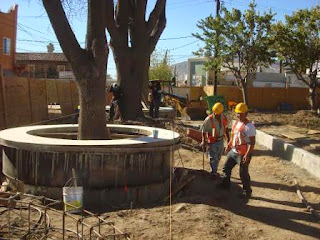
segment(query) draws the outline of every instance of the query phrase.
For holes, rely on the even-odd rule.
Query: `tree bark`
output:
[[[244,87],[240,90],[242,91],[243,102],[248,106],[249,106],[248,103],[247,91],[246,87]]]
[[[310,86],[309,89],[309,101],[311,109],[311,110],[316,111],[316,87],[314,87]]]
[[[248,101],[247,88],[247,82],[246,84],[245,80],[241,80],[241,88],[243,100],[244,103],[249,107]]]
[[[150,62],[150,56],[154,49],[166,25],[165,8],[166,0],[157,0],[156,4],[147,21],[145,19],[147,0],[134,0],[130,1],[124,0],[118,0],[116,10],[113,12],[114,0],[107,0],[106,26],[110,35],[110,46],[113,52],[114,57],[117,70],[118,82],[122,90],[123,94],[119,104],[121,116],[124,120],[134,120],[143,116],[141,103],[142,93],[147,89],[148,81],[148,74]]]
[[[120,53],[114,50],[114,57],[117,69],[118,83],[120,84],[123,95],[119,102],[119,106],[122,118],[128,120],[134,120],[143,116],[141,104],[142,93],[148,82],[148,74],[149,60],[150,56],[142,56],[137,53],[124,51]]]
[[[105,97],[106,69],[106,61],[108,54],[105,33],[105,0],[98,1],[92,0],[88,0],[88,13],[87,34],[86,49],[82,49],[77,41],[65,14],[60,0],[42,0],[45,8],[61,47],[67,59],[71,66],[75,76],[80,98],[80,110],[78,134],[78,139],[104,139],[109,138],[108,134],[106,130]]]

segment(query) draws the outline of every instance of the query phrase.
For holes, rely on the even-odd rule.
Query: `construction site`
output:
[[[170,90],[165,88],[167,99],[173,105],[160,108],[160,118],[155,120],[146,118],[145,122],[116,122],[108,125],[112,134],[112,143],[108,140],[93,141],[74,145],[71,140],[76,138],[76,125],[71,124],[74,120],[74,110],[78,104],[75,84],[72,80],[16,78],[2,77],[1,106],[1,127],[6,130],[1,133],[2,155],[2,175],[0,226],[1,239],[196,239],[318,239],[320,235],[319,214],[320,189],[319,184],[320,163],[319,159],[320,119],[316,113],[306,110],[290,111],[271,111],[282,102],[289,102],[297,109],[303,109],[305,102],[295,98],[297,92],[305,89],[272,89],[273,101],[266,101],[262,96],[268,96],[267,89],[251,89],[250,96],[260,96],[248,117],[252,120],[257,128],[257,144],[251,166],[253,196],[249,200],[239,199],[237,195],[241,188],[237,170],[233,170],[231,191],[227,192],[215,188],[220,178],[212,178],[207,153],[203,152],[196,140],[188,135],[189,129],[198,130],[211,103],[205,100],[214,91],[209,87],[177,87]],[[78,179],[78,184],[83,188],[81,204],[67,202],[62,188],[75,185],[73,179]],[[232,108],[232,102],[239,102],[240,94],[236,88],[230,87],[218,89]],[[231,109],[226,113],[229,119],[235,119],[235,115]],[[223,154],[219,168],[220,173],[226,156]],[[151,137],[157,129],[158,138]],[[106,91],[106,101],[110,101],[110,97]]]
[[[0,239],[132,239],[226,239],[230,240],[245,239],[269,240],[279,239],[320,240],[320,129],[319,44],[319,5],[300,11],[305,5],[294,5],[293,10],[302,13],[290,21],[316,21],[296,27],[300,32],[292,36],[294,27],[288,22],[287,32],[281,28],[285,25],[273,23],[273,13],[262,17],[254,0],[247,9],[228,12],[227,7],[235,2],[221,1],[179,1],[167,4],[165,0],[149,1],[42,1],[38,4],[18,0],[23,14],[18,16],[18,5],[14,3],[6,13],[0,12]],[[200,5],[212,2],[216,4],[216,17],[212,19],[212,11]],[[186,60],[169,66],[169,52],[175,52],[176,59]],[[157,49],[162,43],[167,49],[162,60],[157,55]],[[171,30],[177,36],[161,34],[166,29]],[[150,76],[157,67],[161,74]],[[215,34],[207,29],[208,25],[213,25]],[[295,53],[288,56],[285,46]],[[197,38],[194,42],[186,43],[188,38]],[[199,49],[198,40],[207,47]],[[202,35],[192,25],[205,31]],[[40,45],[46,45],[47,52],[43,52]],[[302,61],[301,66],[291,65]],[[189,6],[189,11],[181,12]]]

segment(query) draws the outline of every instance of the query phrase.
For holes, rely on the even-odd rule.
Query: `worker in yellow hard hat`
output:
[[[224,164],[223,171],[224,175],[222,181],[219,185],[219,187],[224,188],[230,188],[230,178],[233,167],[237,164],[240,164],[240,176],[243,186],[243,191],[241,194],[242,197],[250,198],[252,193],[249,171],[248,170],[250,161],[252,157],[252,152],[254,148],[255,144],[255,140],[256,130],[254,126],[247,118],[248,106],[244,103],[240,103],[235,106],[235,111],[237,114],[237,119],[234,123],[232,127],[231,140],[230,140],[226,149],[227,157],[226,163]]]
[[[210,165],[212,169],[211,173],[214,178],[218,176],[217,170],[223,151],[224,147],[223,140],[225,135],[229,143],[229,137],[228,122],[226,117],[223,113],[224,108],[221,103],[216,103],[212,108],[212,114],[206,117],[201,127],[202,135],[202,140],[201,144],[204,149],[208,149],[208,153],[210,160]]]

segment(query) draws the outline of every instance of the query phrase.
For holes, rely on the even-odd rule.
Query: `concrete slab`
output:
[[[47,150],[60,152],[69,151],[77,151],[87,149],[91,152],[100,149],[108,152],[112,151],[116,152],[123,151],[133,148],[137,149],[147,147],[165,147],[179,142],[179,134],[165,129],[143,126],[108,124],[107,126],[112,130],[124,133],[132,133],[139,134],[142,136],[123,139],[105,140],[77,140],[53,138],[45,137],[41,136],[41,132],[47,134],[57,132],[73,133],[77,132],[78,124],[63,124],[61,125],[42,125],[22,127],[7,129],[0,132],[0,144],[6,146],[20,149],[35,150],[41,151],[45,148]],[[158,132],[158,137],[154,138],[153,134],[154,130]]]
[[[268,134],[262,131],[257,130],[256,139],[257,144],[263,146],[272,151],[276,153],[283,158],[290,161],[303,168],[316,177],[320,179],[320,157],[316,155],[306,151],[293,145]]]

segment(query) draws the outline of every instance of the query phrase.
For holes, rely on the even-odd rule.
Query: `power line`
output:
[[[197,42],[200,41],[199,39],[197,40],[192,42],[181,46],[170,49],[169,50],[169,51],[178,49],[188,46]]]
[[[174,40],[188,38],[192,38],[195,36],[190,35],[188,36],[177,37],[167,38],[161,38],[158,40]]]
[[[212,0],[207,0],[203,2],[193,3],[196,1],[194,1],[190,4],[184,4],[180,6],[174,7],[173,8],[167,7],[166,10],[171,10],[180,9],[182,8],[194,6],[202,4],[206,4],[212,2]]]

